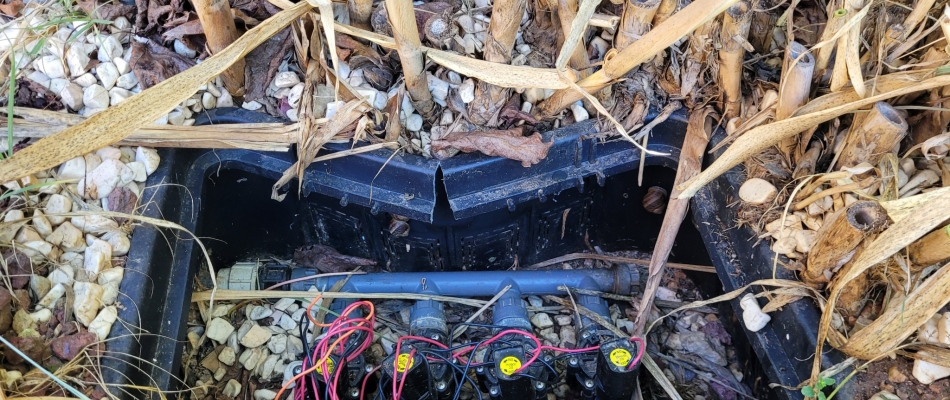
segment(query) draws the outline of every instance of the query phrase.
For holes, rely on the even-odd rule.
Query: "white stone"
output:
[[[191,59],[195,58],[197,55],[197,51],[193,50],[180,41],[176,39],[174,42],[173,47],[175,52],[184,57]]]
[[[172,125],[183,125],[184,121],[186,117],[182,109],[187,110],[189,109],[185,108],[176,108],[168,113],[168,123]]]
[[[234,107],[234,103],[232,95],[225,89],[221,89],[221,94],[217,100],[217,105],[219,108],[228,107]]]
[[[273,391],[266,389],[260,389],[253,392],[254,400],[272,400],[276,398],[277,393]]]
[[[102,270],[97,279],[97,282],[104,288],[103,300],[103,304],[108,305],[114,304],[117,299],[119,293],[118,290],[124,275],[124,268],[115,267]]]
[[[103,289],[99,284],[88,282],[75,282],[73,285],[75,296],[73,307],[74,312],[78,321],[87,327],[95,318],[99,309],[102,304]]]
[[[107,232],[100,238],[108,242],[112,247],[114,256],[122,256],[127,255],[130,248],[130,240],[127,234],[120,230],[112,230]]]
[[[249,331],[240,338],[240,343],[244,346],[250,348],[255,348],[260,346],[267,342],[271,338],[272,334],[269,330],[262,328],[257,325],[253,325]]]
[[[111,62],[105,62],[99,64],[96,68],[96,73],[103,87],[107,90],[112,89],[121,74],[120,73],[115,65]]]
[[[521,44],[516,47],[517,51],[521,54],[523,55],[527,55],[531,53],[531,49],[529,45],[525,44]]]
[[[14,239],[18,244],[22,244],[35,241],[43,241],[44,239],[36,230],[33,226],[25,225],[21,227]]]
[[[226,397],[232,398],[236,398],[239,394],[243,386],[237,381],[233,379],[229,379],[222,391],[222,395]]]
[[[262,104],[256,101],[252,101],[248,102],[244,102],[242,105],[242,108],[252,111],[255,111],[260,109],[264,106]]]
[[[63,223],[67,218],[56,214],[68,213],[72,211],[72,200],[67,197],[60,194],[54,194],[50,195],[44,208],[47,217],[54,226]]]
[[[64,222],[57,227],[47,238],[48,241],[54,245],[62,247],[63,250],[67,252],[83,252],[86,248],[86,243],[84,239],[82,231],[69,222]]]
[[[278,72],[275,77],[273,83],[275,87],[282,88],[290,88],[296,86],[300,82],[299,78],[296,73],[287,71],[289,72]]]
[[[259,362],[262,361],[263,355],[266,350],[262,349],[250,349],[250,348],[243,351],[238,360],[246,370],[252,370],[257,367]]]
[[[52,262],[58,260],[61,254],[61,250],[60,249],[45,241],[40,240],[38,241],[33,241],[25,242],[20,249],[22,252],[35,261],[41,261],[45,259]]]
[[[100,273],[101,271],[111,267],[112,250],[111,245],[107,242],[96,238],[92,238],[91,243],[88,243],[84,253],[84,259],[83,268],[90,273],[95,275]]]
[[[84,93],[83,89],[78,85],[74,83],[68,83],[60,93],[60,97],[64,104],[72,110],[77,111],[84,107],[83,97]]]
[[[131,73],[131,67],[129,62],[120,57],[115,57],[112,62],[116,67],[120,75]]]
[[[279,334],[274,336],[267,342],[267,347],[272,353],[279,354],[284,352],[287,348],[288,336],[285,334]]]
[[[259,372],[259,376],[265,379],[269,379],[274,373],[274,370],[280,358],[280,356],[276,354],[270,354],[261,364]]]
[[[145,182],[147,178],[147,174],[145,166],[142,162],[137,161],[133,161],[125,164],[133,173],[132,178],[134,182]]]
[[[527,299],[530,306],[533,307],[539,308],[543,306],[543,302],[541,298],[537,296],[528,296]]]
[[[575,122],[580,122],[589,119],[589,114],[583,106],[582,102],[578,101],[571,105],[571,110],[575,120]]]
[[[283,311],[287,311],[288,308],[295,303],[295,300],[290,298],[280,298],[272,307],[276,310]]]
[[[326,118],[332,118],[346,103],[342,101],[334,101],[328,103],[326,109]]]
[[[34,312],[29,315],[31,319],[35,322],[39,324],[44,324],[49,322],[52,318],[52,311],[48,309],[41,309]]]
[[[52,284],[49,279],[41,275],[34,275],[36,274],[30,276],[30,288],[36,299],[41,299],[46,296],[52,288]]]
[[[56,269],[51,272],[48,277],[50,281],[53,285],[59,284],[68,285],[72,285],[74,281],[75,274],[75,270],[73,266],[69,265],[61,265]]]
[[[108,306],[103,308],[89,325],[89,331],[95,333],[100,341],[106,339],[113,326],[117,319],[117,308],[114,306]]]
[[[96,84],[85,88],[83,94],[83,102],[87,108],[102,109],[109,107],[109,93],[103,86]]]
[[[293,335],[289,335],[287,339],[286,347],[286,351],[294,355],[302,354],[303,350],[303,344],[302,340],[298,337]]]
[[[90,73],[85,73],[75,78],[73,81],[75,83],[81,87],[84,88],[97,84],[98,81],[94,75]]]
[[[777,190],[776,187],[766,180],[759,178],[751,178],[744,182],[740,187],[738,192],[739,198],[748,203],[758,205],[766,203],[773,200],[777,194]]]
[[[298,109],[294,108],[290,109],[285,113],[288,119],[293,122],[299,122]]]
[[[421,131],[423,123],[423,118],[418,114],[411,114],[406,120],[406,129],[414,132]]]
[[[950,376],[950,367],[936,364],[921,360],[915,360],[912,369],[912,374],[921,384],[928,385],[936,381]],[[917,354],[933,356],[925,351],[919,351]]]
[[[117,105],[128,98],[132,96],[131,92],[125,89],[117,87],[113,87],[109,92],[110,96],[110,105],[113,106]]]
[[[304,88],[304,83],[298,83],[300,84],[294,85],[288,93],[287,97],[289,105],[293,108],[297,108],[299,104]]]
[[[216,97],[209,93],[210,92],[206,92],[202,94],[201,103],[204,109],[211,109],[216,107]]]
[[[211,339],[219,343],[224,343],[234,330],[235,328],[227,321],[221,318],[213,318],[208,324],[206,331],[206,336]]]
[[[55,283],[45,296],[42,297],[37,303],[37,307],[47,308],[48,309],[52,307],[56,302],[60,298],[65,294],[66,288],[63,283]]]
[[[448,93],[449,87],[449,83],[440,79],[436,77],[430,73],[426,73],[427,86],[435,101],[440,104],[444,106]]]
[[[554,323],[548,314],[539,312],[532,316],[530,320],[533,325],[540,329],[551,328],[554,324]]]
[[[157,169],[160,161],[160,157],[155,149],[148,148],[139,146],[136,151],[135,161],[141,162],[145,166],[147,175],[150,175]]]
[[[231,347],[225,346],[218,355],[218,360],[228,366],[232,366],[236,360],[236,353]]]
[[[104,63],[110,62],[117,57],[122,57],[124,51],[122,44],[114,37],[110,35],[99,35],[95,40],[95,44],[98,45],[98,49],[97,56],[98,60]]]
[[[34,63],[34,68],[44,74],[50,79],[62,78],[66,77],[66,71],[62,61],[60,58],[52,55],[48,55],[39,58]]]
[[[123,89],[130,90],[138,84],[137,79],[133,73],[127,73],[118,77],[116,82],[116,86]]]
[[[253,321],[257,321],[268,317],[273,314],[273,310],[267,307],[257,305],[253,305],[255,306],[251,307],[247,315],[249,319]]]
[[[279,324],[280,328],[288,331],[292,331],[296,329],[297,325],[296,321],[292,320],[288,315],[284,314],[279,320]]]
[[[110,218],[99,215],[85,215],[73,217],[69,220],[75,227],[88,234],[90,233],[97,234],[116,229],[118,228],[117,222]],[[89,241],[87,239],[87,245],[89,245]]]
[[[475,96],[475,87],[474,82],[471,78],[467,79],[459,86],[458,91],[459,96],[463,102],[467,104],[473,101]]]
[[[79,182],[78,189],[86,198],[96,200],[107,197],[116,187],[122,186],[132,181],[134,174],[130,169],[118,160],[111,159],[107,159],[89,173],[87,177]]]
[[[747,329],[753,332],[757,332],[766,326],[766,325],[771,319],[771,317],[763,312],[753,294],[748,293],[740,299],[740,306],[743,310],[742,317]]]

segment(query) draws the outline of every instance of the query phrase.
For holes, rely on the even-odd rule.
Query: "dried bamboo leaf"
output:
[[[106,109],[81,123],[44,139],[16,153],[10,158],[0,162],[0,180],[7,182],[36,172],[54,167],[70,159],[96,150],[126,138],[137,129],[155,121],[195,93],[200,87],[219,75],[257,46],[284,28],[310,8],[307,3],[298,3],[291,8],[275,15],[249,31],[221,52],[210,57],[200,64],[123,101],[120,105]]]
[[[930,89],[950,84],[950,75],[942,75],[923,80],[913,84],[907,85],[873,96],[832,107],[823,108],[810,114],[800,114],[796,111],[796,116],[754,128],[738,138],[709,168],[696,177],[677,187],[682,191],[680,198],[692,197],[700,188],[738,164],[768,147],[776,144],[786,137],[790,137],[806,129],[853,111],[883,100],[909,93]],[[832,103],[818,98],[815,102]],[[853,88],[846,91],[853,93]],[[801,108],[808,108],[807,104]]]
[[[559,89],[568,88],[567,84],[561,81],[555,69],[534,68],[523,66],[515,66],[508,64],[493,63],[435,49],[427,48],[424,50],[427,57],[434,62],[465,76],[476,78],[492,85],[508,88],[526,88]]]
[[[547,153],[553,142],[544,143],[540,134],[536,132],[530,136],[523,136],[521,127],[516,129],[475,132],[455,132],[439,140],[432,140],[431,145],[433,152],[438,152],[450,148],[454,148],[467,153],[477,151],[490,156],[499,156],[520,161],[525,168],[538,163],[546,157]]]
[[[898,222],[910,216],[920,204],[925,203],[933,199],[944,195],[950,192],[950,186],[938,189],[920,194],[892,201],[885,201],[880,204],[884,207],[893,222]]]
[[[559,70],[563,70],[566,66],[576,47],[580,42],[582,36],[585,32],[591,17],[600,2],[592,0],[583,0],[578,9],[577,14],[573,21],[569,32],[563,44],[555,64],[555,69]]]

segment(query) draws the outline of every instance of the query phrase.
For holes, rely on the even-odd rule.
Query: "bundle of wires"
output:
[[[375,311],[373,304],[367,301],[358,301],[350,304],[330,325],[314,320],[312,309],[322,297],[318,296],[308,305],[305,314],[306,318],[301,325],[301,339],[305,345],[304,349],[305,355],[302,371],[287,382],[276,395],[274,399],[281,399],[282,394],[295,382],[294,400],[304,400],[309,375],[310,388],[317,400],[321,399],[316,373],[320,374],[326,384],[323,398],[330,400],[338,400],[337,387],[343,365],[356,359],[372,344],[374,335]],[[326,328],[321,339],[310,348],[305,336],[310,324],[319,327]],[[366,317],[352,318],[348,317],[360,308],[366,308]],[[331,355],[342,361],[337,365],[333,365]]]

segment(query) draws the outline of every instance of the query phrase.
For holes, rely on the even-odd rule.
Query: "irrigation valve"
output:
[[[763,328],[772,319],[769,315],[763,312],[753,294],[750,293],[743,296],[740,301],[740,306],[743,310],[742,317],[746,327],[752,332],[757,332]]]

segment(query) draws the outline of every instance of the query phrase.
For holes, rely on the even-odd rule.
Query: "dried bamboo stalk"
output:
[[[653,19],[662,0],[629,0],[625,2],[618,31],[615,36],[614,44],[614,48],[621,51],[638,40],[647,32],[651,29]]]
[[[361,29],[371,30],[370,20],[373,9],[373,0],[349,0],[347,3],[350,20],[350,24]]]
[[[843,9],[843,5],[844,0],[836,0],[828,3],[827,7],[829,19],[826,23],[820,39],[820,43],[826,43],[832,40],[838,32],[844,25],[847,19],[847,16]],[[813,49],[815,60],[815,72],[814,79],[818,82],[824,75],[832,54],[836,47],[832,45],[826,45],[824,46],[816,46],[818,49]]]
[[[721,107],[724,119],[728,120],[740,115],[742,98],[741,90],[742,74],[742,68],[745,51],[744,43],[747,39],[750,26],[750,4],[744,1],[740,1],[725,12],[720,33],[720,39],[721,47],[719,51],[719,84],[721,88]]]
[[[43,139],[19,151],[11,157],[0,162],[0,181],[7,182],[43,170],[55,167],[72,158],[86,154],[124,139],[139,128],[155,121],[195,93],[198,88],[226,70],[237,60],[242,58],[255,47],[286,27],[312,7],[305,2],[295,5],[273,16],[247,32],[231,45],[201,63],[125,100],[120,104],[96,114],[82,123]]]
[[[950,85],[950,75],[943,75],[908,84],[907,80],[919,79],[927,74],[916,75],[910,72],[891,79],[869,81],[865,84],[874,87],[879,94],[859,100],[852,100],[856,95],[852,89],[827,95],[813,101],[799,109],[794,117],[755,128],[740,137],[711,165],[704,171],[682,186],[682,196],[690,197],[706,184],[748,158],[792,135],[846,113],[892,97],[942,86]],[[903,81],[903,85],[896,84]]]
[[[425,65],[419,33],[416,25],[415,14],[411,0],[385,0],[385,4],[402,68],[404,77],[411,102],[416,110],[427,120],[434,118],[435,108],[431,93],[428,88],[424,69]]]
[[[769,52],[773,36],[775,25],[778,19],[778,15],[772,11],[761,11],[753,13],[749,35],[749,41],[757,53],[765,54]],[[758,8],[770,9],[775,5],[770,1],[763,1],[759,3]]]
[[[806,103],[810,92],[814,67],[814,59],[803,45],[793,40],[786,48],[783,63],[783,73],[780,85],[779,96],[775,112],[775,119],[779,120],[787,118],[792,115],[794,111]],[[800,157],[795,150],[801,147],[799,143],[803,141],[802,145],[807,145],[811,138],[808,134],[809,137],[790,137],[782,140],[778,146],[779,150],[791,161],[795,164]]]
[[[944,265],[912,292],[901,302],[891,302],[885,312],[873,322],[853,335],[840,350],[850,356],[862,359],[872,359],[891,352],[895,349],[944,306],[950,301],[950,265]]]
[[[604,28],[608,30],[615,30],[619,23],[620,17],[610,15],[594,13],[588,22],[589,26]]]
[[[555,66],[556,70],[562,70],[565,64],[578,71],[579,78],[583,79],[590,74],[589,67],[589,59],[585,46],[578,46],[580,40],[586,30],[586,26],[582,26],[587,22],[597,4],[592,0],[586,0],[585,5],[587,5],[584,15],[578,15],[578,5],[576,0],[558,0],[557,14],[560,22],[562,31],[565,36],[565,41],[556,61]],[[569,60],[564,60],[567,49],[571,49]],[[576,29],[572,26],[576,23],[580,25]]]
[[[840,155],[838,165],[842,167],[852,167],[866,161],[875,166],[885,154],[895,152],[908,130],[908,124],[899,111],[886,102],[876,102],[868,114],[857,127],[852,127],[845,142]]]
[[[663,29],[652,29],[639,40],[619,52],[609,60],[605,60],[603,68],[576,84],[588,93],[596,93],[643,62],[651,59],[660,52],[665,50],[672,44],[707,22],[739,0],[697,0],[676,13],[665,22]],[[557,91],[552,96],[538,104],[533,113],[542,118],[551,118],[565,108],[585,97],[572,88]]]
[[[713,20],[701,25],[689,35],[688,47],[685,52],[686,54],[684,66],[682,70],[682,75],[680,89],[680,95],[685,98],[692,92],[696,85],[704,68],[706,68],[706,60],[711,50],[711,37],[718,24]]]
[[[223,50],[232,43],[240,36],[238,32],[227,0],[193,0],[192,2],[204,30],[208,49],[211,54],[215,54]],[[245,92],[245,62],[243,58],[236,61],[221,75],[226,89],[234,96],[243,96]]]
[[[525,0],[496,0],[493,6],[483,57],[485,61],[504,64],[510,64],[511,54],[525,9]],[[468,108],[470,120],[477,125],[490,126],[496,126],[498,113],[508,100],[510,90],[480,81],[476,88],[475,98],[470,104]]]
[[[652,22],[652,26],[657,26],[668,19],[670,17],[679,9],[681,5],[680,0],[661,0],[654,17]]]
[[[844,209],[838,211],[827,219],[817,233],[814,245],[809,254],[803,277],[808,283],[825,283],[829,281],[826,273],[841,267],[853,258],[855,249],[868,235],[879,232],[887,225],[888,220],[886,210],[875,201],[859,201]]]
[[[857,90],[857,94],[863,97],[865,93],[862,74],[860,66],[860,39],[861,23],[859,22],[847,27],[847,32],[837,40],[837,46],[836,57],[830,84],[831,91],[839,91],[850,81],[853,87]],[[858,11],[865,7],[865,0],[845,0],[845,5],[844,9],[847,15],[856,15]]]
[[[950,261],[950,224],[925,236],[921,239],[908,247],[908,252],[911,260],[918,266],[927,266],[939,263]]]
[[[633,334],[638,336],[643,334],[647,317],[650,313],[667,261],[681,224],[685,218],[689,205],[689,199],[674,199],[675,192],[668,204],[648,269],[649,275],[639,308],[640,312],[636,319]],[[713,112],[709,106],[691,113],[680,155],[675,181],[677,183],[683,182],[701,171],[703,157],[710,138],[711,125],[708,120],[708,116]]]
[[[867,291],[869,288],[869,270],[859,274],[851,281],[846,285],[840,286],[843,288],[840,296],[835,306],[837,310],[847,317],[855,317],[860,314],[867,298]],[[846,276],[848,271],[854,266],[854,262],[849,262],[841,269],[836,277],[830,285],[837,286],[839,277]],[[865,250],[869,241],[866,240],[854,251],[856,259]]]

